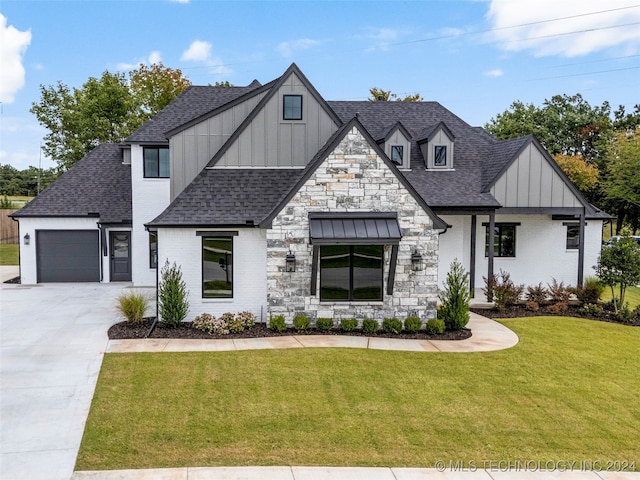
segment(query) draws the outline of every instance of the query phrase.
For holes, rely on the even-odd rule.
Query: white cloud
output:
[[[14,95],[25,85],[25,70],[23,64],[23,56],[27,48],[30,44],[32,36],[30,30],[22,32],[11,25],[7,26],[7,20],[5,16],[0,13],[0,102],[7,103],[12,103],[14,100]]]
[[[227,76],[231,74],[232,70],[226,66],[220,58],[212,56],[212,44],[209,42],[198,40],[194,40],[191,44],[188,49],[184,51],[180,59],[183,61],[189,61],[200,62],[210,68],[211,73],[218,76]]]
[[[537,56],[561,55],[568,57],[584,55],[611,47],[631,48],[635,51],[640,50],[640,28],[636,25],[617,27],[640,21],[640,7],[632,8],[623,8],[637,5],[637,0],[609,0],[605,2],[598,0],[539,0],[532,2],[505,0],[492,0],[487,17],[495,31],[489,37],[504,49],[510,51],[531,50]],[[591,15],[595,12],[604,12]],[[561,19],[556,21],[548,20]]]
[[[162,62],[161,52],[157,51],[152,51],[147,59],[142,58],[137,60],[133,63],[129,63],[123,62],[116,65],[116,69],[119,71],[126,71],[136,69],[142,64],[149,65],[156,64]]]
[[[181,60],[184,61],[206,61],[210,58],[212,46],[211,43],[205,41],[195,40],[191,44],[187,50],[182,53]]]
[[[288,58],[292,57],[295,54],[300,51],[307,50],[321,43],[312,39],[306,38],[290,41],[286,41],[282,42],[278,45],[276,49],[283,57]]]
[[[191,1],[189,0],[169,0],[173,3],[187,4]]]
[[[484,74],[485,76],[492,77],[500,77],[504,75],[504,72],[500,69],[492,69],[494,70],[485,71]]]
[[[162,62],[161,52],[157,51],[153,51],[149,56],[148,61],[149,64],[157,64]]]
[[[355,35],[354,38],[359,39],[363,39],[369,41],[373,41],[374,45],[368,48],[367,51],[373,51],[377,50],[388,51],[391,43],[397,43],[400,36],[402,35],[406,35],[410,32],[406,31],[402,32],[398,30],[390,28],[369,28],[366,33],[359,35]]]

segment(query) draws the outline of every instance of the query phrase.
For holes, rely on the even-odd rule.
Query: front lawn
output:
[[[109,354],[105,356],[75,469],[79,470],[231,465],[286,465],[433,466],[436,460],[493,461],[602,460],[634,462],[640,466],[640,421],[638,372],[640,368],[640,328],[567,317],[534,317],[501,321],[520,336],[520,343],[512,349],[487,353],[420,353],[351,349],[303,349],[225,352]]]
[[[628,303],[631,310],[640,305],[640,287],[627,287],[625,294],[625,303]],[[604,291],[602,296],[602,300],[606,302],[611,301],[612,297],[610,288],[606,287]],[[615,287],[616,296],[618,296],[619,291],[619,287]]]
[[[19,248],[19,244],[0,244],[0,265],[4,266],[8,266],[19,265],[19,254],[18,252]]]

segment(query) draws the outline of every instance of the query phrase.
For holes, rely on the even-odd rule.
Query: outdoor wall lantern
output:
[[[290,250],[289,251],[286,256],[286,272],[295,272],[296,268],[296,258],[294,253]]]
[[[29,233],[27,233],[24,235],[23,242],[24,240],[24,245],[29,245],[30,243],[30,237]]]
[[[411,260],[412,270],[415,271],[420,271],[422,268],[422,257],[419,252],[415,249],[411,256]]]

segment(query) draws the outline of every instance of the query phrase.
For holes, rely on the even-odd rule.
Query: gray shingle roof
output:
[[[187,89],[156,115],[131,134],[124,143],[167,143],[166,133],[239,98],[244,95],[261,88],[261,84],[255,80],[250,85],[239,87],[191,86]]]
[[[131,192],[131,166],[122,164],[122,152],[117,144],[101,144],[93,150],[23,208],[14,213],[12,217],[55,217],[62,216],[81,217],[98,215],[101,223],[132,223]]]
[[[252,222],[257,225],[268,216],[271,211],[290,190],[303,174],[304,169],[228,169],[205,169],[194,180],[158,217],[147,225],[152,226],[183,226],[190,225],[211,226],[218,225],[239,226]]]

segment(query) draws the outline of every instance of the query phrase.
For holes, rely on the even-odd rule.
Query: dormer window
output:
[[[404,151],[404,147],[400,145],[392,145],[391,148],[391,160],[397,165],[402,166],[403,164],[404,154],[403,156]]]
[[[443,145],[436,145],[434,148],[434,167],[447,167],[447,147]]]
[[[302,95],[283,95],[283,120],[302,120],[303,117],[302,112]]]

